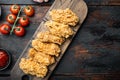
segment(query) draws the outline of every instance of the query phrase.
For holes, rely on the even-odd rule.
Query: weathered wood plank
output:
[[[86,74],[88,73],[84,74],[75,75],[67,74],[56,74],[51,76],[49,80],[119,80],[120,79],[119,74],[120,76],[120,73],[116,72],[112,72],[111,74],[104,74],[106,73],[102,74]],[[0,77],[0,80],[13,80],[9,78],[11,77]]]
[[[67,80],[88,80],[83,78],[84,77],[79,77],[67,76],[55,76],[49,79],[50,80],[64,80],[62,79]]]
[[[94,5],[92,6],[97,5],[120,5],[120,0],[91,0],[93,1],[89,0],[86,0],[84,1],[88,4],[86,5]],[[21,5],[26,4],[38,4],[40,3],[36,3],[31,0],[1,0],[0,3],[1,4],[23,4]],[[49,0],[51,1],[47,3],[43,3],[39,5],[51,5],[54,1],[55,0]]]
[[[0,3],[0,4],[4,5],[2,4],[23,4],[21,5],[26,4],[39,4],[35,2],[32,0],[1,0]],[[49,0],[49,2],[45,3],[39,3],[41,4],[39,5],[50,5],[55,1],[53,0]]]
[[[119,80],[120,77],[119,76],[120,74],[100,74],[86,75],[72,76],[68,76],[57,74],[59,75],[55,75],[53,76],[48,80]],[[10,77],[0,77],[0,80],[11,80]]]
[[[87,15],[87,7],[86,3],[82,0],[78,0],[74,1],[74,0],[73,1],[69,0],[65,1],[67,0],[62,0],[62,3],[58,3],[60,2],[56,0],[50,9],[50,10],[53,9],[62,9],[69,8],[74,12],[75,12],[78,17],[80,18],[80,22],[79,23],[76,27],[75,30],[76,30],[74,35],[75,37],[75,35],[80,27],[80,26],[83,22]],[[46,77],[42,79],[42,78],[33,77],[33,80],[48,80],[48,79],[50,76],[53,70],[54,70],[58,63],[61,59],[67,48],[71,42],[73,38],[72,36],[71,38],[67,39],[63,45],[61,47],[61,53],[59,57],[55,59],[57,60],[56,61],[55,64],[54,64],[50,66],[49,67],[49,71]],[[21,77],[24,75],[26,75],[20,70],[19,65],[19,64],[21,57],[26,57],[26,56],[28,52],[26,51],[28,51],[31,44],[31,41],[30,41],[20,57],[15,65],[16,66],[12,69],[11,74],[11,78],[14,79],[21,80]],[[44,20],[40,25],[35,34],[33,37],[34,38],[38,32],[43,31],[45,26],[42,24],[44,24]],[[48,13],[45,15],[48,16],[49,10]],[[57,5],[60,4],[59,6]],[[47,16],[46,18],[48,18]],[[71,6],[68,6],[69,5]]]
[[[98,5],[99,6],[100,4],[100,6],[104,5],[102,6],[107,5],[120,5],[120,0],[85,0],[85,1],[89,6],[93,6]]]
[[[9,76],[8,77],[4,76],[2,76],[1,78],[0,76],[0,80],[11,80]]]
[[[62,79],[67,80],[119,80],[120,78],[119,76],[120,74],[113,73],[111,74],[80,74],[76,76],[77,75],[72,76],[74,75],[61,75],[59,74],[55,75],[48,80],[64,80]]]

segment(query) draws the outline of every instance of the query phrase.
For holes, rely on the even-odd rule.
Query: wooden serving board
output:
[[[45,26],[44,25],[45,21],[50,20],[49,13],[49,11],[53,10],[51,9],[64,9],[69,8],[79,16],[80,20],[78,24],[79,25],[75,25],[77,26],[73,28],[75,32],[75,34],[73,36],[66,40],[62,46],[60,46],[61,48],[61,52],[59,57],[57,59],[56,57],[56,62],[48,68],[49,70],[45,78],[41,79],[43,78],[36,78],[38,77],[28,75],[31,80],[48,80],[48,79],[55,68],[61,59],[69,45],[72,41],[73,38],[79,29],[81,25],[85,19],[87,15],[88,9],[86,3],[82,0],[55,0],[53,4],[47,13],[46,14],[43,20],[38,28],[32,38],[28,43],[28,44],[21,55],[13,68],[11,72],[11,79],[14,80],[22,80],[22,77],[25,75],[19,67],[19,63],[22,57],[26,57],[28,53],[29,48],[31,48],[31,42],[34,38],[35,39],[36,36],[38,32],[43,31],[45,30]]]

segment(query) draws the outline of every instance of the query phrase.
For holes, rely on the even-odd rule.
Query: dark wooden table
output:
[[[120,80],[120,30],[120,0],[85,0],[88,6],[89,10],[87,18],[80,29],[69,47],[66,52],[60,63],[55,70],[51,76],[50,80]],[[3,48],[8,50],[12,55],[12,63],[10,67],[7,70],[0,72],[0,80],[10,80],[10,72],[15,63],[24,49],[28,42],[31,38],[42,20],[42,19],[54,0],[46,4],[40,4],[32,2],[32,0],[4,0],[0,1],[0,6],[2,6],[2,16],[0,19],[0,24],[5,23],[7,23],[5,21],[6,15],[10,13],[9,8],[11,4],[20,4],[22,7],[26,5],[30,5],[34,6],[35,10],[35,14],[34,17],[30,17],[31,22],[29,26],[30,27],[26,27],[27,34],[23,37],[17,37],[14,35],[9,36],[5,36],[0,34],[0,48]]]

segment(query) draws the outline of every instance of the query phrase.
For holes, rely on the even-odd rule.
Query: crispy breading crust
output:
[[[29,51],[28,57],[33,59],[33,61],[38,62],[40,64],[47,66],[53,64],[55,61],[54,57],[51,56],[43,53],[41,52],[36,51],[34,48],[30,48]]]
[[[47,21],[45,24],[51,33],[51,34],[61,37],[67,38],[71,36],[71,34],[72,36],[74,32],[73,31],[68,25],[62,24],[57,22],[51,21]]]
[[[32,48],[33,46],[36,50],[46,54],[54,56],[54,54],[57,58],[58,57],[61,50],[60,49],[58,45],[53,43],[44,43],[39,40],[40,39],[36,39],[32,41]]]
[[[22,69],[24,73],[28,74],[35,75],[38,77],[42,77],[43,79],[44,75],[45,77],[48,71],[47,66],[39,64],[31,59],[31,58],[28,59],[22,58],[19,64],[20,68],[21,69]]]
[[[65,39],[51,34],[49,31],[45,31],[47,32],[41,32],[37,34],[37,38],[42,42],[44,42],[55,43],[61,45],[65,40]]]
[[[68,8],[64,10],[60,9],[52,9],[54,10],[50,11],[50,15],[53,21],[54,21],[68,25],[73,26],[74,26],[78,23],[79,19],[75,13],[73,12]]]

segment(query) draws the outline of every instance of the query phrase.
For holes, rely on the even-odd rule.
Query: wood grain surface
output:
[[[82,0],[75,0],[77,1],[73,0],[72,1],[70,0],[66,0],[58,1],[56,0],[51,7],[45,16],[44,20],[45,19],[50,20],[49,15],[49,11],[51,11],[53,9],[63,9],[70,8],[73,12],[77,13],[76,14],[80,19],[79,23],[78,24],[74,29],[75,33],[71,38],[67,39],[66,40],[62,46],[60,46],[61,48],[61,52],[59,57],[55,59],[57,60],[56,61],[53,65],[49,66],[49,70],[45,78],[41,79],[43,78],[38,78],[34,76],[32,79],[33,80],[48,80],[53,71],[61,59],[69,45],[72,41],[73,38],[79,29],[81,25],[85,19],[87,15],[88,9],[86,3]],[[26,75],[21,71],[21,69],[19,67],[19,62],[20,64],[21,57],[26,57],[26,56],[28,53],[29,48],[30,48],[31,43],[32,39],[28,44],[28,45],[25,49],[20,57],[13,68],[11,72],[11,79],[15,80],[18,79],[16,80],[21,80],[22,76]],[[45,31],[44,21],[42,21],[40,25],[36,31],[33,37],[33,39],[36,37],[37,33],[42,32],[40,31]]]
[[[119,0],[85,0],[88,6],[88,14],[87,18],[81,28],[78,32],[71,44],[67,50],[60,63],[56,68],[51,77],[49,80],[118,80],[120,79],[119,74],[120,76],[120,63],[119,65],[120,59],[120,33],[119,35],[120,29],[120,4]],[[10,36],[6,36],[0,35],[0,47],[7,49],[12,55],[13,62],[12,63],[13,65],[11,65],[10,69],[0,72],[0,74],[6,74],[4,76],[0,75],[0,80],[10,80],[10,76],[6,75],[7,74],[9,74],[13,66],[27,44],[29,40],[33,35],[35,31],[38,27],[43,18],[50,7],[50,5],[32,4],[33,7],[34,5],[35,11],[35,16],[30,18],[31,22],[30,27],[26,27],[27,33],[24,37],[20,38],[15,36],[15,35]],[[1,4],[2,8],[2,16],[0,19],[0,24],[5,23],[5,18],[8,13],[10,13],[9,10],[10,5],[7,3],[3,3],[5,4]],[[26,5],[28,3],[22,3],[22,7]],[[16,0],[14,1],[18,1],[20,0]]]
[[[21,5],[26,4],[35,4],[48,5],[52,4],[54,1],[55,0],[49,0],[49,2],[44,3],[46,2],[43,3],[39,3],[35,2],[32,0],[1,0],[0,3],[1,4],[23,4]]]
[[[85,2],[89,5],[120,5],[120,0],[91,0],[93,1],[89,0],[85,0]],[[35,5],[39,3],[33,2],[33,0],[1,0],[0,3],[1,4],[23,4],[21,5],[26,4],[35,4]],[[47,3],[42,3],[38,5],[49,5],[53,3],[53,1],[56,1],[54,0],[49,0],[49,2]],[[58,0],[58,1],[59,1],[60,0]]]
[[[93,1],[89,0],[85,0],[85,2],[89,5],[120,5],[120,0],[91,0]],[[31,0],[16,0],[18,1],[14,0],[1,0],[0,3],[1,4],[24,4],[22,3],[29,4],[35,4],[35,5],[39,3],[36,3]],[[43,3],[39,5],[48,5],[52,4],[54,0],[51,0],[47,3]]]

